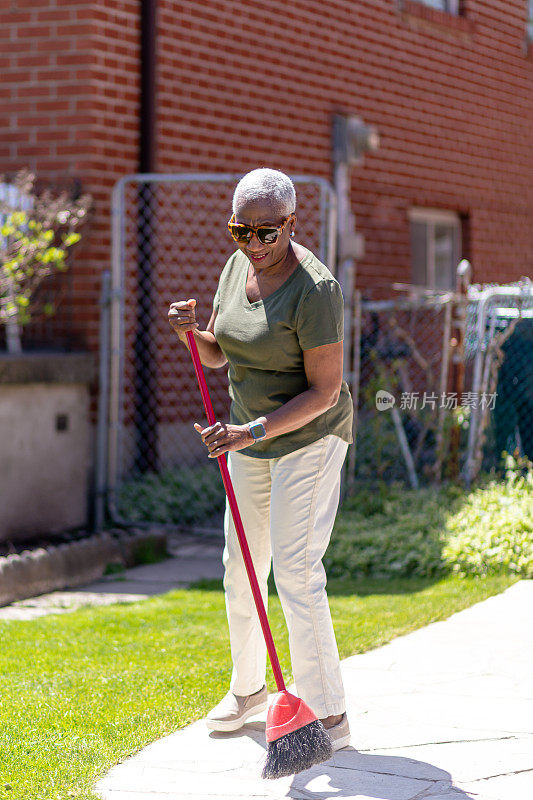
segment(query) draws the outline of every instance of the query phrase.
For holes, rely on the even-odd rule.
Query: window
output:
[[[528,9],[527,32],[528,40],[533,41],[533,0],[528,0]]]
[[[411,284],[439,290],[454,289],[456,284],[456,269],[461,257],[461,220],[456,212],[418,208],[414,208],[409,211],[411,243]]]
[[[460,0],[418,0],[423,3],[423,4],[442,11],[452,14],[458,15],[460,12]]]

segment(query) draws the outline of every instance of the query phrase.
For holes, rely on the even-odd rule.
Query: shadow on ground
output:
[[[331,798],[360,796],[382,800],[396,800],[401,796],[407,798],[453,795],[456,800],[472,800],[472,796],[454,785],[451,773],[432,764],[411,758],[361,752],[350,746],[335,753],[333,759],[293,776],[285,796],[321,800]],[[265,722],[255,721],[245,724],[243,728],[233,733],[212,732],[208,735],[213,739],[237,739],[248,736],[265,748]],[[262,762],[257,768],[262,769]]]

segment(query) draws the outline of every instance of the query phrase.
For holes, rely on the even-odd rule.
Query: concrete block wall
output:
[[[0,358],[0,541],[24,540],[85,526],[88,521],[90,483],[92,475],[93,451],[89,421],[89,387],[94,375],[94,359],[86,355],[65,354],[53,356],[40,355],[4,356]]]

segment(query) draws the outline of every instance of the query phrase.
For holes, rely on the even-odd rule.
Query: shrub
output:
[[[118,502],[120,513],[127,519],[133,522],[145,521],[186,525],[198,524],[215,515],[221,513],[224,507],[224,488],[216,465],[209,464],[195,468],[184,468],[168,469],[158,474],[150,473],[124,484],[119,493]]]
[[[383,484],[361,490],[347,500],[340,509],[324,562],[329,576],[354,578],[431,577],[453,572],[462,575],[482,575],[508,573],[533,578],[533,471],[515,471],[503,482],[486,479],[483,485],[468,492],[455,485],[447,485],[438,489],[426,488],[415,491],[397,485],[387,486]]]
[[[519,575],[525,578],[533,578],[533,472],[529,468],[525,474],[511,468],[508,457],[505,482],[492,481],[470,493],[466,503],[457,513],[450,515],[447,521],[447,541],[443,550],[443,557],[453,572],[462,575],[481,575],[507,573]]]
[[[80,239],[79,229],[85,222],[92,202],[88,194],[72,200],[65,191],[55,198],[48,190],[39,195],[34,192],[35,177],[28,172],[20,171],[12,184],[7,184],[0,178],[1,193],[0,198],[0,323],[7,326],[8,349],[14,352],[20,351],[20,327],[28,323],[35,308],[35,295],[42,282],[56,271],[64,271],[67,267],[67,253]],[[49,316],[55,312],[55,303],[46,303],[42,309],[44,315]]]
[[[425,488],[418,491],[407,490],[402,486],[380,484],[373,489],[366,488],[358,492],[344,503],[338,514],[331,542],[324,561],[328,574],[332,577],[425,577],[435,576],[446,571],[442,556],[442,534],[445,510],[451,501],[458,502],[457,492],[452,486],[445,499],[443,490]]]

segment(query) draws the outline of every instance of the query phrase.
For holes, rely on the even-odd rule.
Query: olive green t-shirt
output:
[[[327,268],[308,250],[295,270],[280,287],[265,299],[251,303],[246,296],[246,285],[249,263],[247,257],[239,250],[230,257],[221,274],[213,305],[217,313],[213,333],[229,364],[229,390],[231,401],[230,421],[234,424],[243,424],[268,414],[308,389],[304,365],[303,351],[322,345],[343,341],[343,299],[340,286]],[[286,455],[331,433],[351,443],[353,406],[347,383],[343,382],[337,404],[299,429],[258,442],[240,452],[259,458],[273,458]]]

